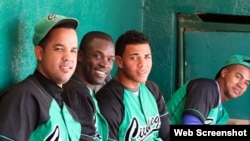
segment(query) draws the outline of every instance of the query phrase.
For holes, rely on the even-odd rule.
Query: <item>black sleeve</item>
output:
[[[80,121],[82,130],[81,131],[81,139],[87,141],[92,141],[95,136],[96,132],[95,122],[94,119],[95,107],[92,99],[89,93],[89,91],[86,85],[78,81],[71,80],[63,86],[64,90],[63,89],[62,97],[65,102],[77,115]]]
[[[112,140],[118,140],[119,133],[118,135],[118,133],[120,124],[123,118],[124,112],[124,107],[121,100],[123,98],[119,97],[122,95],[122,88],[113,80],[112,80],[105,85],[97,92],[96,96],[99,106],[100,110],[102,114],[106,119],[109,125],[109,138]],[[110,89],[112,86],[112,90]]]
[[[206,117],[207,117],[210,110],[216,106],[219,100],[219,93],[217,85],[215,81],[216,80],[204,79],[194,79],[188,83],[187,89],[187,93],[186,95],[187,97],[184,110],[184,114],[186,113],[193,114],[200,118],[203,123]]]
[[[168,113],[165,104],[166,106],[165,101],[163,95],[160,89],[155,83],[151,81],[147,81],[146,84],[150,90],[151,92],[154,96],[156,100],[159,112],[159,113],[161,120],[161,126],[159,132],[159,136],[165,141],[169,141],[170,135],[170,122]]]
[[[34,98],[29,89],[33,89],[29,87],[24,88],[26,87],[20,88],[23,87],[19,85],[15,87],[14,87],[10,90],[3,94],[2,94],[0,102],[0,110],[1,114],[0,119],[0,139],[1,141],[18,140],[26,141],[30,139],[29,138],[33,131],[41,121],[38,121],[39,117],[38,118],[39,112],[39,107],[36,99]]]

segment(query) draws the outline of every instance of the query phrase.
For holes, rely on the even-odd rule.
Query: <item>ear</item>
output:
[[[43,57],[44,52],[42,51],[44,51],[42,47],[40,46],[36,46],[34,50],[35,54],[36,57],[38,61],[40,61],[44,58]]]
[[[82,62],[84,57],[84,55],[82,51],[80,50],[78,50],[77,59],[78,62]]]
[[[115,56],[115,60],[118,67],[119,68],[123,68],[123,62],[121,56]]]
[[[225,78],[226,74],[227,76],[228,71],[229,71],[227,67],[226,67],[222,69],[221,72],[221,77],[224,78]]]

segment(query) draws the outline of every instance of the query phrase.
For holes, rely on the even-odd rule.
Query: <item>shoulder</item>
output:
[[[217,85],[215,80],[211,79],[203,78],[196,78],[198,79],[194,79],[189,82],[188,83],[188,87],[201,87],[208,88],[213,87]]]
[[[150,80],[147,80],[146,83],[145,83],[148,88],[152,91],[159,91],[160,90],[158,85],[154,82]]]
[[[16,93],[16,96],[20,96],[18,95],[22,96],[23,93],[35,93],[40,90],[37,89],[42,87],[36,78],[32,75],[31,75],[29,76],[25,79],[14,85],[9,88],[5,93]]]
[[[208,101],[215,101],[215,105],[216,104],[219,98],[219,92],[218,87],[216,81],[212,79],[200,78],[199,79],[195,79],[189,82],[187,88],[187,94],[195,99],[197,99],[199,97]]]
[[[75,76],[72,76],[68,82],[63,85],[63,87],[87,87],[87,85],[80,80],[80,78],[74,75]]]
[[[118,98],[118,101],[122,101],[124,93],[124,89],[125,89],[120,83],[113,79],[111,80],[107,83],[96,93],[96,97],[98,101],[106,101],[104,100],[112,101],[114,101],[112,100],[117,101]]]
[[[158,85],[154,82],[150,80],[147,80],[145,84],[152,94],[156,99],[161,99],[163,95]]]
[[[97,95],[101,93],[119,93],[123,92],[124,88],[120,83],[113,79],[111,80],[102,87],[97,93]]]
[[[64,95],[68,93],[70,94],[75,93],[85,94],[89,94],[89,91],[86,84],[81,81],[80,78],[79,78],[76,76],[72,76],[68,82],[63,85],[63,91],[62,95]]]
[[[46,95],[44,95],[40,94],[44,92],[44,91],[38,80],[33,76],[32,75],[27,78],[14,85],[6,91],[1,95],[1,102],[5,102],[3,103],[9,102],[8,104],[12,103],[11,104],[23,106],[22,102],[23,103],[29,103],[29,104],[32,108],[32,103],[37,103],[37,101],[42,101]],[[52,98],[51,97],[47,97],[46,100],[50,100],[50,102]]]

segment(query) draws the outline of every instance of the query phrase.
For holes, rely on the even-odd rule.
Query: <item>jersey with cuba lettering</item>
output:
[[[165,105],[164,99],[158,87],[152,81],[147,81],[146,84],[142,83],[139,87],[138,94],[137,93],[128,89],[123,86],[118,82],[113,79],[109,82],[98,91],[96,95],[100,110],[108,122],[109,126],[109,140],[130,141],[163,141],[161,140],[167,141],[169,137],[169,128],[170,130],[168,115]]]
[[[219,87],[218,83],[214,80],[203,78],[199,78],[190,81],[185,84],[176,91],[167,103],[167,107],[170,115],[170,118],[171,124],[182,124],[182,118],[183,114],[192,114],[196,116],[201,120],[203,124],[213,125],[218,124],[225,124],[228,122],[229,118],[227,111],[224,108],[221,103]]]
[[[63,102],[59,105],[54,97],[49,93],[45,90],[43,86],[37,78],[43,76],[38,72],[36,70],[35,74],[30,76],[26,79],[13,87],[1,96],[0,105],[1,116],[0,117],[0,140],[9,141],[62,141],[77,141],[80,139],[80,135],[81,127],[77,117],[73,111]],[[44,82],[48,85],[53,83],[48,80],[43,77]],[[55,84],[52,86],[49,87],[53,89],[57,86]],[[59,99],[59,92],[53,95],[58,95]]]

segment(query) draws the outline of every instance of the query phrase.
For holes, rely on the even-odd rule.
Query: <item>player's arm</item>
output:
[[[73,77],[74,78],[70,80],[70,83],[68,83],[65,85],[64,86],[64,90],[61,96],[62,96],[67,105],[76,113],[80,121],[82,129],[81,132],[81,140],[93,140],[94,136],[95,138],[96,131],[95,122],[93,116],[94,118],[95,106],[94,108],[94,103],[91,97],[90,92],[86,85],[82,84],[80,81]]]
[[[190,125],[194,124],[198,124],[203,125],[207,119],[209,113],[211,109],[217,105],[219,98],[218,89],[217,85],[214,80],[206,79],[197,79],[190,81],[187,87],[186,101],[183,114],[182,113],[182,118],[183,124],[190,124]]]
[[[118,140],[119,136],[119,126],[121,122],[123,117],[124,109],[121,103],[120,104],[120,100],[117,99],[116,95],[117,93],[117,95],[121,93],[121,91],[114,91],[109,88],[113,87],[115,87],[114,86],[107,84],[103,87],[97,92],[96,96],[101,114],[103,115],[108,123],[109,127],[109,140]]]
[[[148,81],[146,82],[148,87],[154,96],[156,100],[159,112],[161,122],[161,126],[159,130],[159,137],[160,137],[165,141],[169,141],[170,139],[170,122],[168,113],[167,109],[165,105],[166,105],[163,95],[160,89],[155,83]]]
[[[1,141],[18,140],[28,140],[28,139],[35,127],[37,122],[36,119],[38,119],[38,106],[34,99],[29,94],[22,92],[18,91],[19,89],[14,90],[9,92],[14,94],[11,94],[7,93],[6,96],[1,97],[0,106],[1,115],[0,118],[0,139]]]

